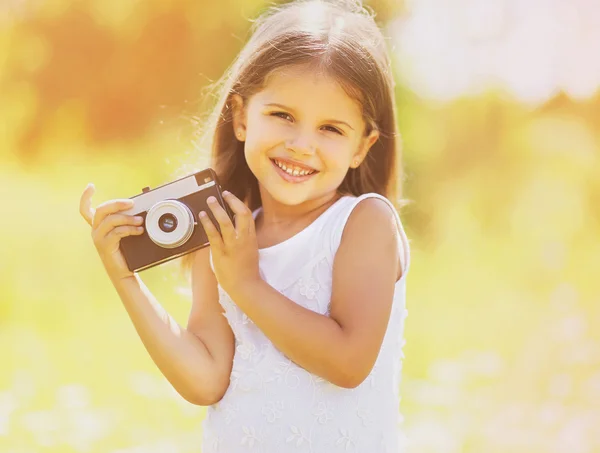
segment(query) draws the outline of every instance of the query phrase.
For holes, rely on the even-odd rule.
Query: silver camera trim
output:
[[[146,231],[150,239],[157,245],[164,248],[176,248],[186,243],[192,235],[196,224],[193,214],[185,204],[177,200],[170,199],[161,201],[152,206],[148,211],[145,222]],[[165,214],[171,214],[176,218],[177,222],[176,228],[170,232],[166,232],[159,227],[159,220]]]
[[[197,192],[216,184],[215,180],[199,185],[194,175],[176,181],[159,187],[151,191],[135,196],[130,199],[134,201],[134,206],[131,208],[121,213],[128,215],[136,215],[147,211],[158,202],[168,199],[178,199]]]

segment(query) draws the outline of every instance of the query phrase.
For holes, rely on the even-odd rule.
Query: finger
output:
[[[93,195],[95,191],[95,186],[91,183],[89,183],[84,190],[80,198],[80,204],[79,211],[82,216],[91,227],[92,225],[93,219],[95,211],[91,206],[91,200]]]
[[[129,199],[117,199],[107,201],[99,205],[96,209],[93,219],[93,228],[97,228],[100,223],[109,215],[125,210],[130,209],[134,204],[133,200]]]
[[[219,225],[223,242],[225,246],[233,244],[237,237],[235,229],[231,220],[221,205],[217,202],[216,198],[210,196],[207,201],[208,205],[212,212]]]
[[[124,225],[137,226],[141,226],[143,222],[143,217],[139,216],[134,216],[122,214],[116,213],[118,214],[112,214],[108,216],[97,226],[96,233],[100,239],[108,235],[111,231],[117,227]]]
[[[201,211],[198,216],[201,223],[205,231],[210,244],[211,248],[221,251],[223,248],[223,241],[218,231],[206,212]]]
[[[140,226],[125,225],[121,225],[111,230],[106,236],[102,237],[96,237],[94,242],[96,243],[98,248],[107,249],[109,250],[116,246],[123,237],[130,236],[138,235],[143,234],[144,228]],[[95,233],[97,236],[98,234],[96,231]]]
[[[235,216],[235,227],[237,234],[242,236],[254,233],[254,220],[252,216],[252,211],[238,198],[230,192],[224,191],[223,195]]]

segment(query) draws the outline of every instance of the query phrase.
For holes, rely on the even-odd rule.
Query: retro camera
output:
[[[210,244],[198,217],[199,211],[205,211],[220,233],[219,225],[207,204],[207,198],[214,196],[233,222],[233,214],[222,196],[222,189],[218,182],[216,173],[209,168],[151,190],[148,186],[143,189],[141,194],[131,197],[135,204],[132,208],[122,212],[127,215],[140,215],[143,219],[144,232],[140,235],[127,236],[121,239],[120,244],[121,250],[130,271],[138,272],[182,256]]]

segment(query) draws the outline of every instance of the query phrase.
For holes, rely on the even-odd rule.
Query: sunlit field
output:
[[[413,5],[381,1],[372,3],[394,40],[399,124],[404,144],[404,197],[412,201],[400,213],[412,246],[401,404],[406,451],[412,453],[590,453],[600,452],[600,173],[600,81],[598,21],[600,6],[581,3],[573,16],[549,5],[544,20],[528,22],[534,13],[505,1],[501,23],[478,2],[454,2],[469,13],[449,15],[448,29],[436,27],[435,14]],[[207,164],[207,152],[194,143],[205,83],[218,77],[241,47],[250,19],[266,5],[258,1],[193,2],[69,1],[9,1],[0,7],[0,422],[0,452],[15,453],[199,453],[204,409],[186,402],[171,387],[149,358],[97,257],[88,226],[78,213],[79,196],[89,181],[96,185],[94,204],[139,193],[142,187],[159,185]],[[162,305],[184,326],[191,306],[190,285],[174,261],[140,274]],[[571,32],[558,47],[544,46],[558,29],[571,30],[574,22],[586,40]],[[440,47],[448,46],[448,62],[423,37],[434,27]],[[514,29],[533,53],[516,56]],[[570,61],[581,78],[546,62]],[[467,39],[456,38],[461,23],[489,25],[466,27]],[[486,44],[495,49],[482,64]]]

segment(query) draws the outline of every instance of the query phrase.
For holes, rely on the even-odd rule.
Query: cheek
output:
[[[259,175],[266,170],[267,158],[279,144],[277,136],[265,121],[256,121],[252,122],[248,122],[245,144],[244,149],[245,157],[248,165],[255,175]]]
[[[249,121],[247,128],[246,145],[256,151],[267,150],[283,140],[285,142],[285,134],[283,129],[264,119],[257,119],[259,120]]]
[[[346,167],[349,165],[351,152],[347,143],[342,143],[341,140],[336,141],[331,139],[327,144],[321,147],[320,158],[329,170],[333,170],[346,171]]]

